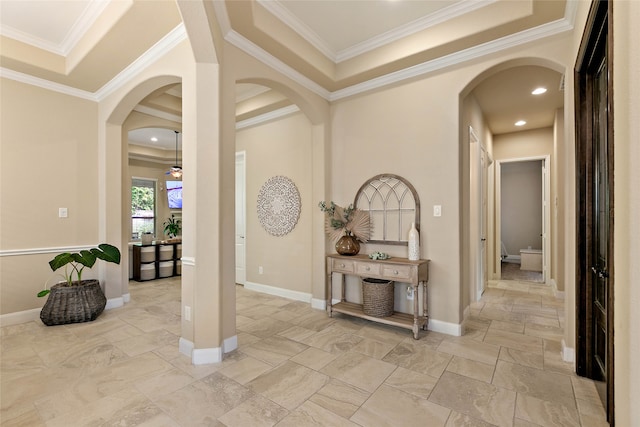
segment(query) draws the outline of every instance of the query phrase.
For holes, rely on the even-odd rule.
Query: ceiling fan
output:
[[[165,174],[169,175],[169,174],[175,178],[181,178],[183,173],[182,169],[180,165],[178,165],[178,131],[174,131],[176,135],[176,158],[175,165],[169,168],[169,169]]]

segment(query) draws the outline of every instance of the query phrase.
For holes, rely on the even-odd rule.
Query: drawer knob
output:
[[[367,266],[366,269],[366,271],[370,271],[370,267]]]
[[[345,266],[345,264],[343,263],[339,265],[341,266],[340,267],[344,268]]]
[[[394,274],[398,275],[399,273],[399,271],[398,270],[394,270]]]

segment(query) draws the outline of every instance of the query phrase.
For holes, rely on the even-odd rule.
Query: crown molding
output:
[[[148,107],[141,105],[137,105],[133,110],[143,114],[179,123],[182,123],[182,116],[177,115],[168,113],[160,110]]]
[[[329,98],[330,92],[321,86],[278,59],[261,48],[232,29],[225,37],[225,40],[267,65],[325,99]]]
[[[563,33],[573,29],[573,24],[564,19],[556,21],[530,29],[467,49],[430,61],[420,64],[361,83],[331,93],[329,101],[334,101],[352,96],[426,74],[512,48],[521,46],[528,43]]]
[[[300,111],[299,107],[296,105],[291,105],[286,107],[269,112],[252,118],[237,122],[235,127],[237,131],[238,130],[253,126],[290,115]]]
[[[104,99],[118,89],[126,84],[131,79],[155,62],[167,52],[174,48],[181,42],[187,39],[187,32],[182,22],[134,61],[110,81],[102,87],[96,93],[96,98],[100,101]]]
[[[413,21],[394,29],[381,34],[370,39],[343,50],[334,55],[334,62],[339,63],[348,60],[365,53],[379,48],[388,44],[407,37],[411,35],[447,21],[487,6],[498,0],[463,0],[429,15]]]
[[[5,68],[0,68],[0,77],[5,78],[56,92],[96,102],[99,100],[94,93],[78,89],[65,85],[57,83],[44,79]]]

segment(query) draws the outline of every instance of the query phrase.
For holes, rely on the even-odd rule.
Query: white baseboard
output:
[[[457,324],[441,321],[434,319],[430,318],[428,322],[428,330],[454,336],[462,336],[463,329],[461,324]]]
[[[311,301],[311,307],[314,309],[322,310],[326,310],[327,309],[327,305],[326,300],[316,299],[317,298],[312,298]]]
[[[131,298],[130,293],[126,293],[125,295],[124,293],[122,297],[125,304],[130,302]]]
[[[181,337],[180,336],[179,340],[179,352],[182,354],[191,358],[194,347],[194,343]]]
[[[310,303],[312,302],[312,295],[308,293],[290,290],[267,285],[247,281],[244,285],[245,289],[251,290],[263,293],[282,297],[294,300],[299,301]]]
[[[0,315],[0,325],[1,327],[31,322],[39,319],[41,308],[27,310]]]
[[[106,304],[105,309],[108,310],[115,308],[118,308],[124,306],[124,298],[122,297],[116,297],[118,298],[114,298],[108,299]]]
[[[238,339],[237,335],[235,335],[231,337],[224,340],[223,345],[223,351],[225,354],[235,350],[238,348]]]
[[[194,349],[192,352],[192,364],[196,365],[200,365],[218,363],[222,362],[222,354],[223,356],[222,348],[218,347],[216,348]]]
[[[561,343],[562,345],[562,357],[563,361],[571,363],[575,363],[575,349],[571,347],[566,346],[564,339],[563,339]]]

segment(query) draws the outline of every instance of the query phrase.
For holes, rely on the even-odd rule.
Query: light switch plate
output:
[[[433,216],[436,217],[440,217],[442,214],[442,209],[441,205],[434,205],[433,210]]]
[[[67,218],[68,216],[68,209],[66,208],[59,208],[59,218]]]

